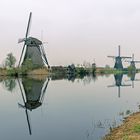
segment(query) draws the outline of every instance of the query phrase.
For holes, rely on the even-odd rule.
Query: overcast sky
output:
[[[45,48],[48,59],[50,65],[65,65],[73,63],[76,64],[82,64],[84,60],[92,63],[94,58],[98,66],[105,66],[106,64],[113,65],[113,61],[111,58],[107,58],[107,55],[117,55],[117,46],[121,44],[121,54],[124,56],[130,56],[134,52],[136,60],[140,60],[140,0],[10,0],[0,0],[0,63],[2,63],[5,58],[7,53],[11,52],[15,55],[18,61],[22,48],[22,44],[17,44],[19,38],[23,38],[25,35],[26,28],[29,15],[29,12],[32,11],[32,22],[30,32],[30,36],[36,37],[39,39],[43,39],[43,42],[48,42]],[[140,67],[140,64],[137,65]]]

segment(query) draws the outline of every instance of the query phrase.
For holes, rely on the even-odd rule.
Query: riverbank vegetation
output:
[[[140,140],[140,112],[136,113],[135,113],[131,115],[124,120],[124,123],[116,128],[113,129],[110,133],[111,134],[106,135],[104,139],[105,140]]]
[[[109,74],[123,74],[128,73],[137,72],[139,71],[129,66],[128,68],[124,68],[123,70],[117,70],[113,68],[112,68],[108,65],[107,65],[104,67],[97,67],[95,63],[92,64],[88,63],[87,62],[82,65],[78,65],[76,66],[73,64],[66,66],[52,66],[51,68],[43,67],[41,68],[33,65],[31,60],[29,59],[26,60],[23,65],[19,67],[17,66],[15,66],[16,60],[16,59],[12,53],[8,53],[6,58],[4,62],[3,67],[0,68],[0,75],[3,76],[10,76],[33,75],[52,75],[56,77],[66,76],[68,75],[73,76],[80,77],[91,74],[102,74],[100,75]]]
[[[45,67],[40,68],[36,68],[30,67],[29,69],[29,67],[25,65],[21,67],[5,68],[0,68],[0,75],[3,76],[11,76],[28,75],[34,75],[32,74],[37,75],[63,75],[63,76],[68,74],[71,75],[82,76],[92,74],[102,74],[100,75],[109,74],[124,74],[129,73],[127,74],[131,73],[130,74],[134,71],[129,71],[128,69],[122,70],[116,70],[112,68],[107,69],[102,67],[97,67],[96,70],[92,68],[79,67],[75,67],[72,69],[69,68],[69,66],[53,66],[49,69]],[[138,72],[140,71],[136,71],[134,72]]]

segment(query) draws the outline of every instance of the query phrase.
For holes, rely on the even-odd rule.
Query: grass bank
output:
[[[124,74],[129,72],[128,69],[119,70],[112,68],[111,68],[97,67],[96,69],[96,73],[99,74]]]
[[[79,76],[83,75],[82,76],[90,74],[95,74],[99,75],[106,74],[124,74],[129,73],[131,72],[127,70],[129,69],[118,70],[111,68],[97,67],[96,69],[80,67],[76,67],[71,71],[68,72],[68,67],[58,66],[52,66],[51,69],[43,68],[29,69],[25,67],[19,68],[6,69],[6,68],[4,69],[0,68],[0,76],[11,76],[28,75],[56,75],[54,76],[64,75],[62,76],[69,74],[67,73],[74,75]]]
[[[28,70],[23,68],[13,68],[11,69],[0,69],[0,76],[13,76],[28,75],[48,75],[49,74],[49,70],[46,68],[41,68],[29,70],[31,69]]]
[[[104,140],[140,140],[140,112],[136,113],[135,113],[126,118],[121,126],[117,126],[119,127],[113,129],[110,133],[111,134],[106,135],[103,139]]]

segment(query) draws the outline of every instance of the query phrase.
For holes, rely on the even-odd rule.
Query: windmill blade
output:
[[[112,58],[116,58],[116,56],[108,56],[106,57]]]
[[[25,38],[20,38],[19,40],[18,38],[18,43],[21,43],[25,41]]]
[[[29,32],[30,26],[31,24],[32,12],[30,12],[28,23],[26,33],[25,38],[27,39]]]
[[[131,59],[133,57],[121,56],[122,59]]]
[[[136,79],[133,81],[140,81],[140,79]]]
[[[132,61],[134,61],[134,54],[132,54]]]
[[[118,49],[118,55],[120,58],[121,52],[121,50],[119,49],[121,49],[119,44]]]
[[[45,62],[48,66],[48,68],[50,68],[46,55],[43,45],[44,44],[40,45],[41,51],[42,53],[41,54]]]
[[[39,44],[39,47],[36,48],[39,50],[41,56],[44,63],[48,65],[48,68],[50,68],[49,64],[48,63],[46,55],[44,50],[43,49],[43,45],[42,42],[40,46]],[[36,43],[36,42],[34,43],[38,46]]]
[[[124,87],[131,86],[131,84],[127,84],[126,86],[126,84],[122,84],[121,87]]]
[[[45,93],[48,86],[48,84],[50,80],[50,77],[49,79],[48,77],[47,82],[44,83],[45,87],[43,88],[42,93],[41,100],[40,98],[41,104],[43,102]]]
[[[26,42],[24,42],[23,48],[21,54],[19,62],[18,67],[20,66],[23,55],[26,45]]]
[[[109,85],[107,86],[108,88],[112,87],[116,87],[116,85]]]
[[[21,93],[24,104],[25,104],[26,101],[25,100],[23,92],[19,79],[17,79],[18,83]]]
[[[121,93],[121,89],[119,85],[118,90],[118,97],[120,98]]]
[[[31,135],[32,135],[31,123],[30,122],[28,111],[26,107],[27,106],[21,105],[23,104],[18,103],[18,106],[25,109],[25,112],[28,126],[30,136]],[[17,79],[21,93],[24,104],[27,102],[25,101],[22,89],[19,79]]]
[[[21,108],[22,108],[26,109],[27,108],[23,105],[19,103],[18,102],[18,107]]]
[[[134,81],[132,81],[132,88],[134,88]]]
[[[47,55],[43,53],[43,57],[45,61],[45,62],[48,66],[49,69],[50,67],[46,56]]]
[[[27,109],[25,110],[27,122],[29,131],[29,134],[32,135],[32,132],[31,125],[29,117],[28,110]]]
[[[39,46],[41,47],[37,49],[39,50],[41,56],[44,63],[45,64],[49,65],[47,66],[50,67],[47,60],[46,55],[43,49],[42,50],[42,45]]]
[[[125,82],[129,82],[133,80],[131,80],[125,80]]]
[[[140,63],[140,61],[133,61],[136,63]]]
[[[28,36],[31,23],[32,12],[30,12],[28,23],[26,32],[24,42],[25,40],[22,51],[19,62],[18,67],[20,66],[23,55],[24,50],[26,45],[26,41]],[[22,42],[21,39],[20,41]],[[23,39],[22,38],[22,40],[23,40]]]
[[[132,61],[126,60],[124,61],[130,63]]]

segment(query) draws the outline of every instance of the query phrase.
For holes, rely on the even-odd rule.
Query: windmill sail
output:
[[[22,59],[25,47],[26,47],[26,42],[29,32],[29,30],[31,22],[32,13],[30,12],[28,23],[25,36],[24,43],[22,50],[21,57],[20,55],[19,65],[17,66],[20,66]],[[21,43],[23,41],[20,40],[17,42]]]
[[[43,44],[40,46],[42,54],[42,58],[44,61],[47,66],[48,64],[48,67],[50,67],[48,62],[44,48]]]
[[[23,106],[25,105],[26,102],[23,94],[23,90],[20,83],[19,78],[18,81],[21,93],[24,104],[24,105],[18,104],[19,106],[25,109],[25,112],[28,126],[29,133],[31,136],[32,132],[29,116],[28,111],[26,107],[27,106]]]

